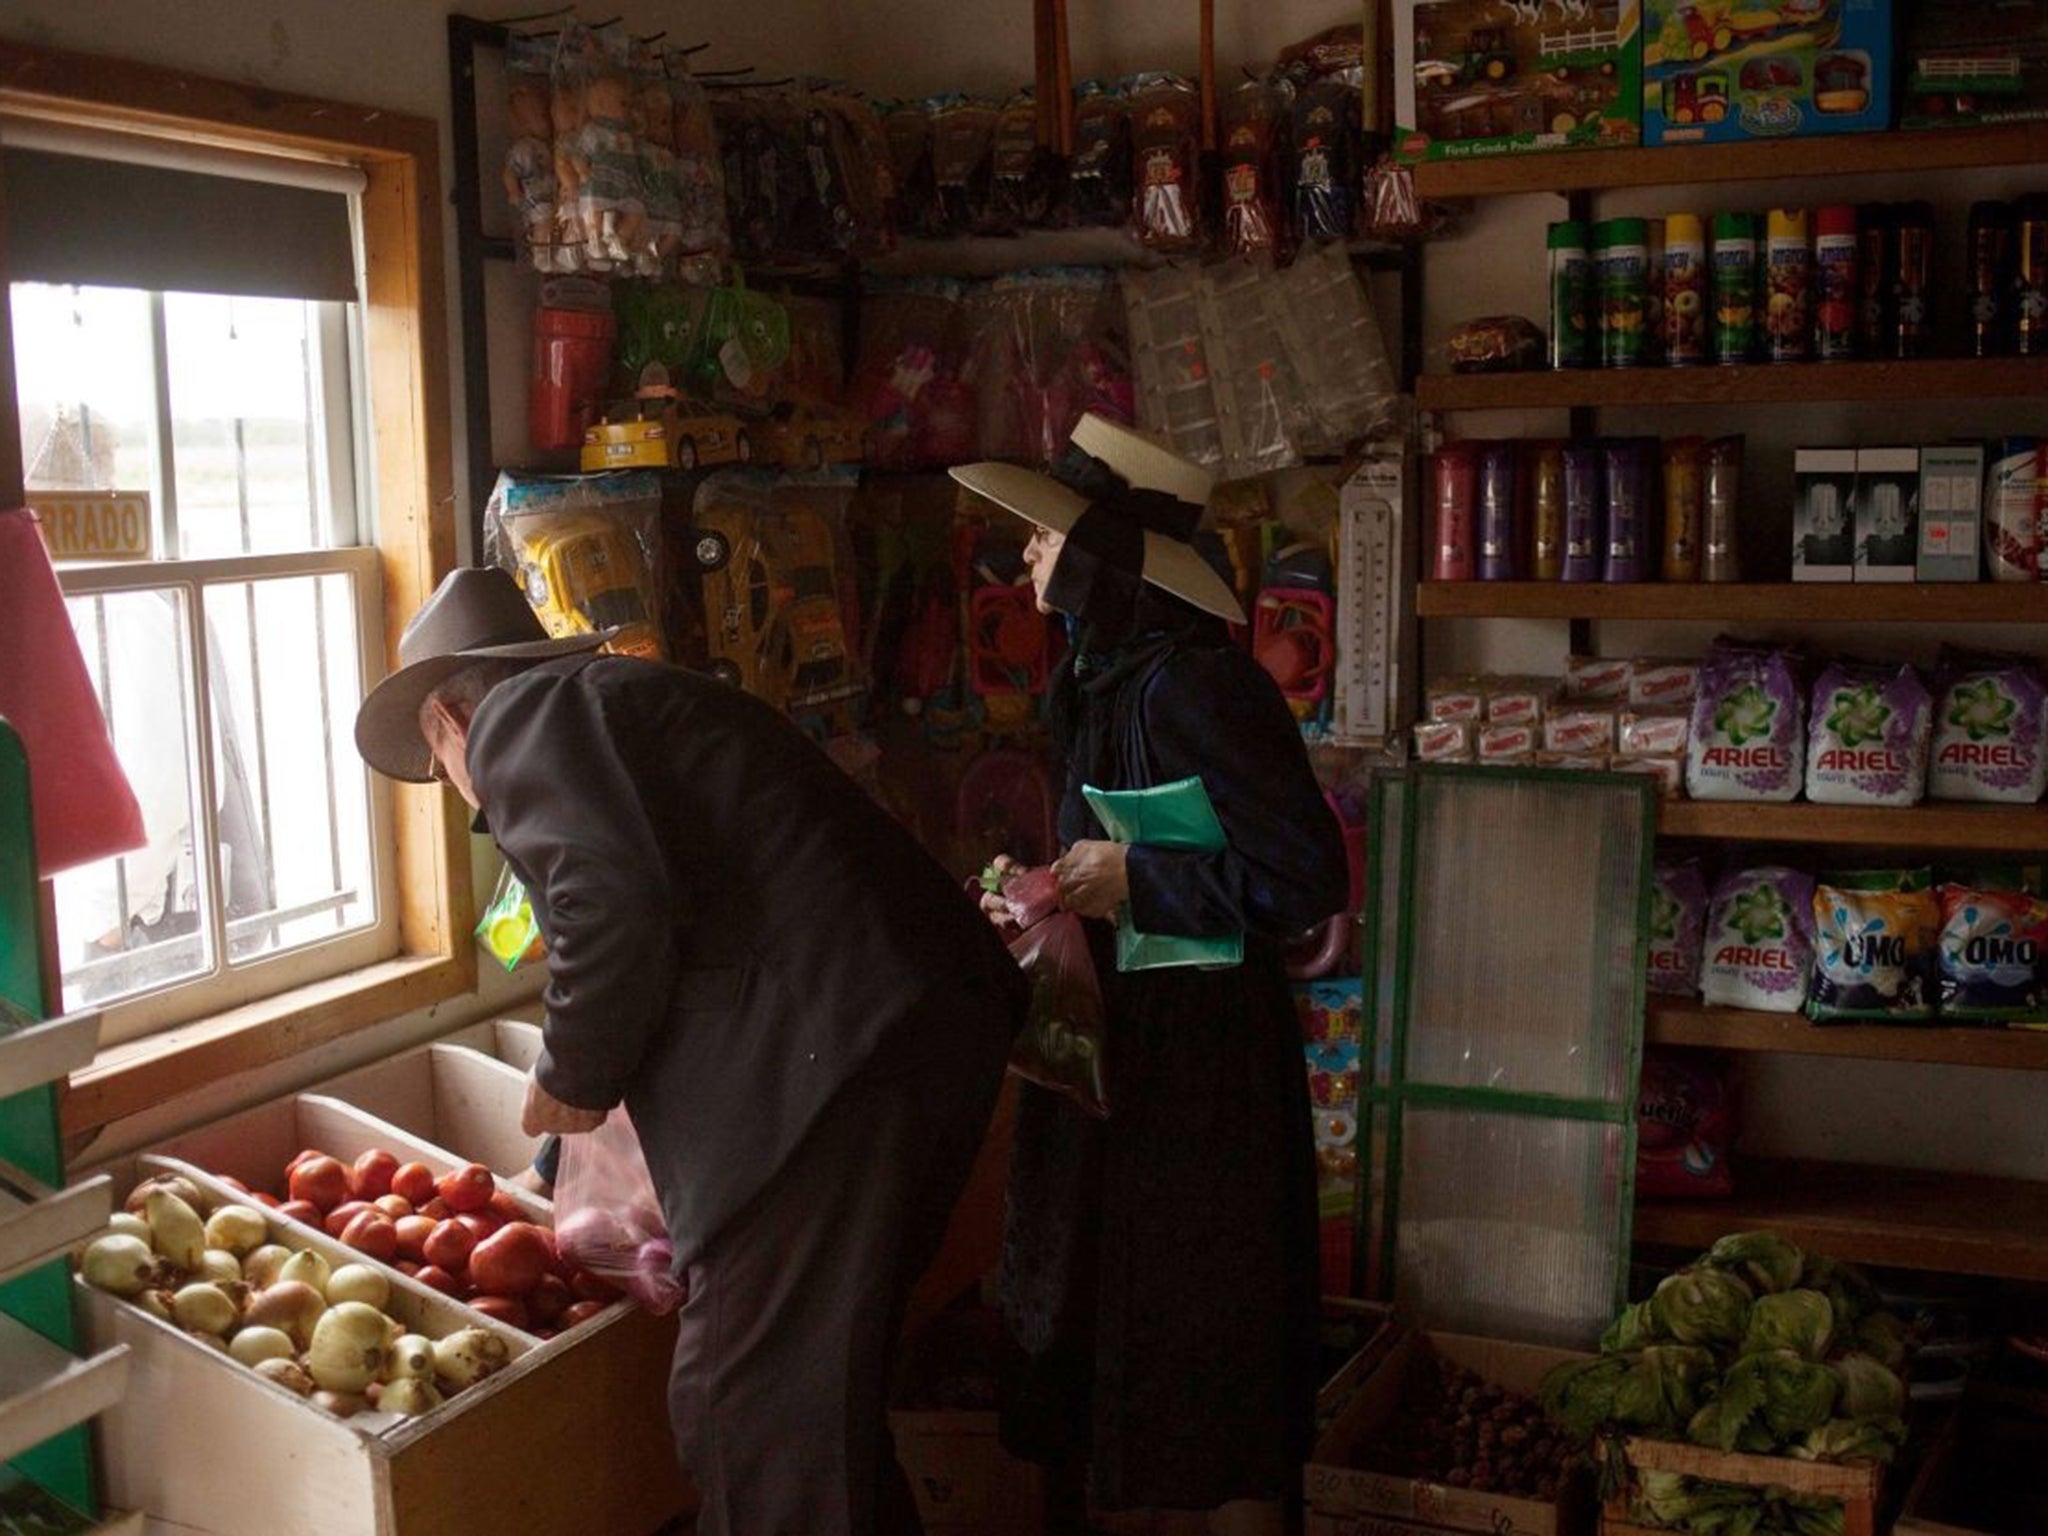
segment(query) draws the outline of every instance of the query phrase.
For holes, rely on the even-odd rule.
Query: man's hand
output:
[[[1113,842],[1092,840],[1074,843],[1052,866],[1064,909],[1085,918],[1110,918],[1128,899],[1127,846]]]
[[[605,1121],[607,1112],[582,1109],[561,1102],[546,1091],[533,1076],[529,1075],[522,1113],[521,1127],[524,1134],[531,1136],[550,1134],[580,1134],[594,1131]]]

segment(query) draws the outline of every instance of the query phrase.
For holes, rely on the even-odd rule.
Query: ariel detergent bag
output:
[[[1654,869],[1646,982],[1647,990],[1659,994],[1692,997],[1698,992],[1708,893],[1697,861],[1659,861]]]
[[[1686,790],[1693,799],[1789,802],[1798,796],[1804,777],[1805,735],[1803,713],[1804,697],[1791,658],[1780,652],[1724,646],[1713,651],[1701,667],[1687,747]]]
[[[1943,657],[1928,788],[1934,799],[2030,804],[2040,799],[2048,779],[2048,694],[2039,669],[2021,658],[1955,655]]]
[[[1817,803],[1902,807],[1918,803],[1925,793],[1932,704],[1929,692],[1911,667],[1885,668],[1834,664],[1824,670],[1812,693],[1806,774],[1806,798]]]
[[[1717,882],[1706,926],[1701,988],[1706,1003],[1764,1011],[1797,1013],[1805,1002],[1813,951],[1813,880],[1799,871],[1777,866],[1760,866],[1733,872]]]

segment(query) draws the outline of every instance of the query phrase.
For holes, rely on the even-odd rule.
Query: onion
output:
[[[301,1350],[309,1345],[315,1328],[327,1309],[323,1296],[302,1282],[279,1281],[256,1295],[250,1300],[244,1314],[244,1326],[271,1327],[283,1331]]]
[[[336,1417],[346,1419],[363,1410],[365,1400],[358,1395],[322,1389],[311,1393],[311,1402]]]
[[[429,1380],[415,1376],[399,1377],[385,1386],[377,1403],[381,1411],[407,1416],[414,1416],[426,1413],[442,1405],[443,1397]]]
[[[177,1195],[165,1189],[152,1190],[145,1203],[144,1216],[149,1225],[156,1250],[178,1270],[188,1273],[198,1270],[206,1245],[204,1227],[192,1206]]]
[[[266,1244],[256,1249],[242,1260],[243,1277],[259,1290],[279,1280],[282,1267],[292,1255],[292,1251],[279,1244]]]
[[[217,1333],[203,1330],[187,1330],[187,1336],[216,1351],[224,1354],[228,1352],[228,1344],[224,1337]]]
[[[175,1195],[194,1211],[206,1202],[198,1187],[189,1179],[181,1175],[169,1174],[152,1177],[136,1185],[124,1202],[127,1213],[143,1214],[150,1194],[160,1191],[165,1191]]]
[[[357,1393],[377,1379],[387,1354],[387,1319],[374,1308],[358,1302],[344,1302],[323,1314],[314,1330],[305,1363],[315,1382],[328,1392]]]
[[[216,1208],[203,1226],[207,1248],[226,1250],[239,1259],[264,1244],[268,1237],[268,1225],[261,1212],[247,1205],[229,1204]]]
[[[242,1365],[254,1367],[266,1360],[277,1359],[293,1359],[296,1351],[290,1338],[280,1330],[265,1326],[242,1327],[232,1338],[229,1345],[229,1354]]]
[[[242,1267],[235,1255],[223,1249],[209,1248],[202,1255],[200,1265],[195,1273],[197,1278],[224,1287],[241,1283],[244,1277]]]
[[[333,1268],[322,1255],[309,1249],[303,1249],[294,1253],[280,1268],[276,1278],[278,1283],[295,1282],[304,1284],[323,1296]]]
[[[457,1390],[471,1386],[504,1367],[510,1360],[510,1346],[503,1337],[481,1328],[466,1328],[437,1341],[434,1346],[434,1374],[439,1381]]]
[[[227,1292],[217,1285],[205,1281],[185,1285],[175,1294],[172,1305],[173,1320],[184,1330],[226,1335],[236,1324],[236,1307]]]
[[[257,1374],[303,1397],[311,1395],[315,1387],[313,1380],[295,1360],[288,1358],[272,1358],[256,1362],[253,1368]]]
[[[433,1341],[419,1335],[409,1334],[400,1337],[391,1348],[384,1374],[386,1381],[395,1381],[402,1378],[417,1378],[431,1382],[434,1374],[436,1357]]]
[[[157,1261],[148,1244],[139,1238],[125,1234],[111,1234],[99,1238],[87,1248],[80,1261],[81,1274],[89,1284],[117,1295],[133,1296],[142,1291],[156,1273]]]
[[[172,1292],[155,1287],[143,1290],[133,1298],[135,1304],[154,1317],[166,1322],[172,1321]]]
[[[366,1265],[349,1264],[333,1270],[323,1293],[330,1306],[346,1302],[357,1302],[382,1310],[389,1298],[389,1283],[382,1273]]]
[[[115,1212],[109,1219],[107,1230],[109,1234],[121,1234],[133,1236],[148,1243],[151,1236],[148,1224],[142,1217],[132,1212]]]

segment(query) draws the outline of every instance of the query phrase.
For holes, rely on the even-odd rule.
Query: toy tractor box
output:
[[[1639,0],[1394,0],[1396,155],[1408,163],[1545,150],[1635,146],[1640,140],[1641,52]]]
[[[2048,119],[2048,0],[1924,0],[1909,10],[1903,28],[1904,82],[1900,118],[1902,127],[1963,127]]]
[[[1885,129],[1891,120],[1892,0],[1644,0],[1642,124],[1648,144],[1710,143]]]

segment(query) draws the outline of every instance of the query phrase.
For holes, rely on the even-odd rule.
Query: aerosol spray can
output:
[[[1771,363],[1807,361],[1811,340],[1811,255],[1808,214],[1802,209],[1774,209],[1768,214],[1765,262],[1765,312],[1766,354]]]
[[[1630,583],[1645,580],[1648,572],[1647,547],[1650,523],[1650,498],[1653,439],[1630,438],[1606,440],[1601,446],[1606,524],[1606,540],[1601,579],[1611,583]]]
[[[1636,367],[1645,362],[1646,335],[1648,239],[1646,221],[1637,217],[1604,221],[1594,227],[1595,261],[1600,310],[1601,361],[1606,367]]]
[[[2016,282],[2014,208],[2005,202],[1981,201],[1972,204],[1967,225],[1967,256],[1969,267],[1970,350],[1974,357],[1998,356],[2011,348],[2013,336],[2008,300],[2014,297]]]
[[[1646,243],[1645,286],[1644,361],[1659,364],[1664,360],[1663,340],[1665,320],[1664,268],[1666,251],[1666,221],[1661,218],[1645,219]]]
[[[1705,442],[1699,436],[1668,439],[1663,446],[1663,504],[1664,508],[1661,577],[1665,582],[1693,582],[1699,579],[1701,570]]]
[[[1503,441],[1483,444],[1479,450],[1477,470],[1477,575],[1481,581],[1509,581],[1519,576],[1519,529],[1516,514],[1517,470],[1514,443]]]
[[[1600,454],[1597,444],[1576,442],[1567,444],[1561,452],[1565,511],[1565,551],[1560,579],[1566,582],[1588,582],[1600,579],[1605,545]]]
[[[1433,501],[1432,539],[1433,543],[1432,579],[1438,581],[1468,581],[1474,577],[1473,529],[1477,451],[1475,444],[1460,443],[1443,446],[1434,456],[1431,481]]]
[[[1703,223],[1696,214],[1676,214],[1666,217],[1662,299],[1664,360],[1670,366],[1691,366],[1705,362],[1707,341],[1707,248]]]
[[[1740,364],[1750,362],[1757,350],[1756,288],[1757,274],[1757,246],[1755,218],[1748,213],[1723,213],[1714,218],[1712,251],[1713,357],[1718,364]]]
[[[1868,359],[1884,356],[1890,343],[1890,327],[1893,250],[1889,209],[1882,203],[1871,203],[1858,206],[1857,215],[1860,253],[1858,277],[1862,295],[1858,340],[1860,354]]]
[[[1550,304],[1549,363],[1553,369],[1586,367],[1595,360],[1593,356],[1590,300],[1593,272],[1589,255],[1586,224],[1576,220],[1549,224],[1547,245]]]
[[[2001,582],[2031,582],[2038,579],[2040,542],[2039,507],[2041,444],[2031,437],[2010,437],[1997,441],[1989,474],[1984,523],[1987,561],[1992,579]]]
[[[1738,513],[1743,442],[1739,436],[1714,440],[1706,446],[1703,491],[1703,580],[1712,583],[1740,582]]]
[[[1893,223],[1894,269],[1891,355],[1905,360],[1926,355],[1931,338],[1934,222],[1930,204],[1916,201],[1899,207]]]
[[[1556,581],[1562,578],[1565,549],[1564,447],[1557,442],[1539,442],[1530,447],[1529,500],[1531,508],[1532,538],[1531,576],[1538,581]]]
[[[1821,361],[1845,360],[1856,356],[1862,294],[1858,273],[1859,247],[1855,208],[1847,205],[1832,205],[1817,210],[1814,252],[1815,306],[1815,352]]]
[[[2023,356],[2048,355],[2048,198],[2031,196],[2021,200],[2016,211],[2014,309],[2016,350]]]

